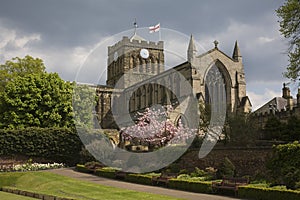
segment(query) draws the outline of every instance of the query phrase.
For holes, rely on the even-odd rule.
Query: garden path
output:
[[[108,186],[115,187],[132,190],[143,192],[151,193],[169,196],[191,200],[199,199],[204,200],[240,200],[237,198],[220,196],[216,195],[203,194],[199,193],[195,193],[189,192],[170,189],[160,187],[143,185],[139,184],[130,183],[122,181],[114,180],[101,177],[90,174],[82,173],[75,171],[71,168],[61,168],[59,169],[46,170],[48,171],[56,174],[63,175],[69,177],[75,178],[81,180],[88,181],[94,183]]]

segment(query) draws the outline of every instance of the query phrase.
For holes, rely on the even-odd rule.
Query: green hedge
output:
[[[152,185],[152,176],[145,175],[141,174],[127,174],[125,178],[125,181],[131,182],[139,184],[150,185]]]
[[[260,188],[248,186],[240,186],[238,190],[238,196],[241,198],[253,199],[258,200],[291,200],[300,200],[300,191],[292,190],[284,190],[268,188]]]
[[[250,186],[240,186],[238,190],[238,197],[242,198],[260,200],[287,200],[291,199],[296,200],[300,200],[300,191],[290,190],[284,190],[268,188],[261,188]],[[168,185],[169,188],[192,192],[203,193],[211,194],[212,192],[211,182],[205,182],[186,180],[170,179]],[[152,185],[152,176],[148,175],[140,174],[127,174],[124,181],[147,185]],[[115,170],[111,169],[99,169],[94,173],[99,176],[108,178],[115,179]],[[78,168],[84,172],[88,172],[84,165],[77,165],[77,169]]]
[[[74,165],[79,162],[80,156],[79,156],[83,146],[76,132],[66,128],[25,128],[27,129],[14,130],[10,130],[0,129],[0,156],[11,156],[18,155],[27,156],[32,158],[36,157],[41,158],[55,162],[61,162],[65,163],[69,165]]]
[[[78,172],[87,173],[92,173],[95,171],[90,169],[89,169],[84,166],[85,165],[78,164],[76,165],[76,169]]]
[[[201,193],[212,193],[211,182],[202,182],[196,181],[182,180],[172,179],[170,180],[169,181],[169,185],[168,183],[169,188],[170,188],[187,191]]]
[[[115,179],[115,171],[113,170],[97,169],[95,172],[95,175],[107,178],[114,179]]]
[[[299,170],[300,162],[300,144],[297,140],[295,142],[287,144],[283,144],[275,146],[273,146],[273,154],[271,158],[269,160],[267,164],[267,167],[270,171],[271,178],[271,182],[275,185],[284,185],[289,189],[295,189],[299,188],[300,190],[300,168]]]

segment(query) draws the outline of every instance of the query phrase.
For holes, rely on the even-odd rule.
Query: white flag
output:
[[[157,32],[160,30],[160,23],[157,24],[157,25],[149,27],[149,31],[150,33]]]

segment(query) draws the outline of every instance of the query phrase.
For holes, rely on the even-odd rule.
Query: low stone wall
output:
[[[16,188],[8,187],[4,187],[0,189],[0,191],[6,192],[14,194],[19,195],[30,197],[38,199],[49,200],[75,200],[74,198],[58,197],[58,196],[43,194],[22,190]]]
[[[199,149],[193,149],[188,152],[180,159],[179,164],[182,169],[192,170],[196,167],[203,169],[207,167],[211,167],[218,168],[223,161],[225,157],[228,157],[232,162],[235,165],[236,169],[237,176],[241,176],[248,175],[253,176],[257,174],[258,172],[262,172],[266,170],[265,166],[266,162],[270,157],[272,152],[272,147],[254,147],[250,148],[228,147],[219,147],[214,148],[205,158],[199,159],[198,157]]]

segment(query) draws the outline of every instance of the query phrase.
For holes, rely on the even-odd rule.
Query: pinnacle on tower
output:
[[[193,37],[192,33],[191,35],[188,48],[187,55],[187,59],[190,63],[195,56],[196,56],[197,51],[195,43]]]
[[[137,34],[137,30],[138,26],[135,18],[134,25],[134,34],[130,37],[130,41],[136,40],[140,42],[143,41],[147,41],[145,39],[138,35]]]
[[[232,58],[236,61],[241,61],[242,59],[242,58],[239,47],[238,48],[238,43],[236,40],[233,53]]]

